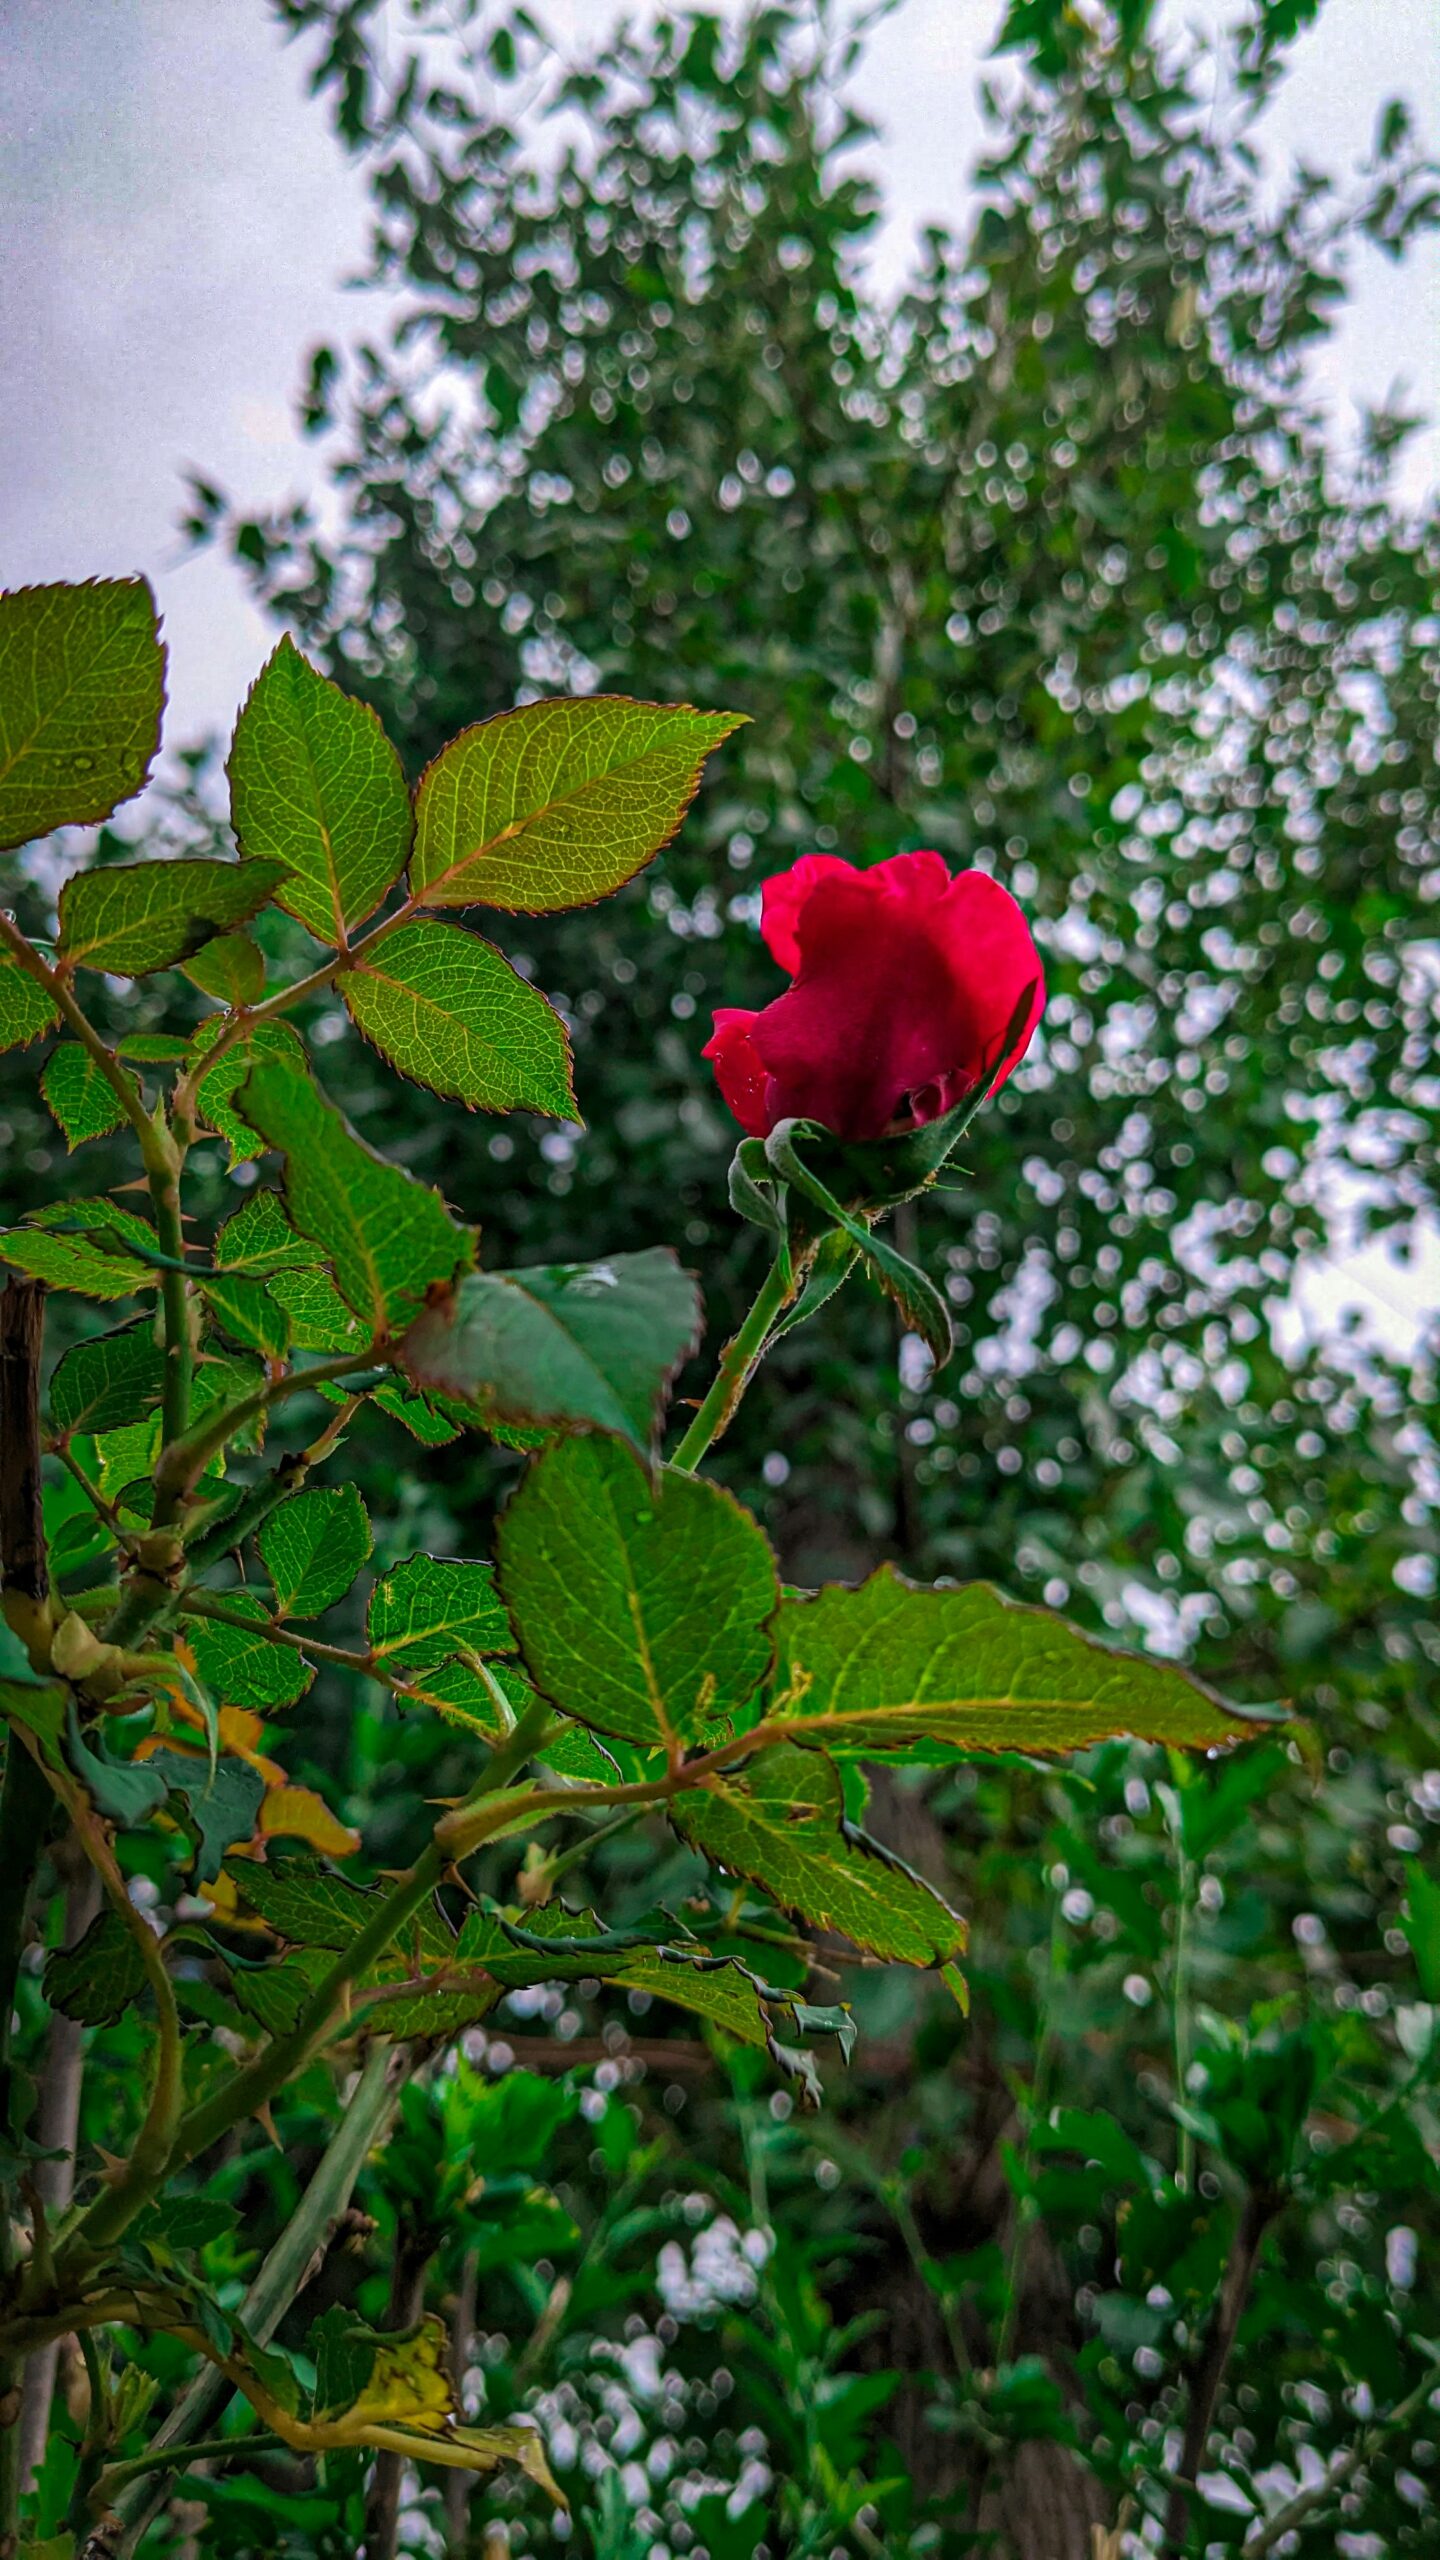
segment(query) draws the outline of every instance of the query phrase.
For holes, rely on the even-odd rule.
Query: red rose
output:
[[[747,1133],[761,1138],[787,1117],[814,1119],[842,1140],[875,1140],[895,1123],[917,1126],[940,1117],[978,1088],[1003,1081],[1024,1054],[1044,1008],[1042,963],[1019,905],[998,882],[976,869],[952,876],[938,852],[902,853],[863,871],[832,855],[810,855],[763,885],[762,934],[773,957],[793,975],[791,988],[759,1012],[718,1009],[707,1048],[723,1098]]]

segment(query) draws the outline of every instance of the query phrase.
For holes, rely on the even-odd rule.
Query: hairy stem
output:
[[[789,1250],[783,1243],[742,1325],[724,1349],[715,1379],[669,1461],[679,1471],[694,1472],[711,1446],[729,1424],[768,1345],[774,1325],[794,1294],[795,1282]]]

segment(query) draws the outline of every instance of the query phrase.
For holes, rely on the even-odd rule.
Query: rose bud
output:
[[[972,869],[952,876],[938,852],[904,852],[863,871],[832,855],[809,855],[764,884],[761,931],[771,955],[793,978],[789,989],[760,1012],[719,1008],[705,1050],[726,1103],[747,1134],[764,1138],[782,1119],[815,1120],[842,1141],[865,1141],[940,1118],[973,1093],[1002,1084],[1027,1049],[1045,1004],[1042,964],[1023,914],[1013,897],[988,874]]]

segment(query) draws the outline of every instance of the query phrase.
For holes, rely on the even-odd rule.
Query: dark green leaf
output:
[[[315,1672],[300,1651],[291,1646],[277,1643],[259,1631],[261,1622],[268,1623],[270,1612],[247,1591],[233,1591],[225,1594],[224,1607],[257,1622],[256,1634],[216,1619],[189,1616],[184,1623],[201,1678],[220,1703],[269,1711],[293,1703],[308,1690]]]
[[[565,1425],[617,1432],[645,1449],[651,1444],[659,1399],[697,1339],[700,1311],[697,1287],[667,1250],[656,1248],[590,1265],[542,1267],[508,1274],[476,1272],[462,1281],[453,1298],[430,1308],[408,1331],[400,1348],[400,1364],[416,1387],[438,1391],[473,1409],[481,1419],[525,1426]]]
[[[338,688],[311,666],[288,637],[282,640],[259,676],[238,718],[228,765],[233,825],[243,853],[273,860],[285,876],[276,898],[325,944],[344,945],[350,928],[374,912],[404,867],[410,843],[411,803],[398,757],[373,711]]]
[[[562,1118],[577,1117],[568,1034],[550,1003],[517,973],[493,945],[457,926],[425,917],[390,934],[339,982],[347,1008],[359,1028],[400,1073],[436,1092],[493,1112],[527,1109]]]
[[[161,1776],[169,1792],[181,1798],[199,1837],[194,1872],[197,1885],[215,1880],[227,1849],[252,1837],[265,1791],[264,1775],[246,1761],[229,1757],[219,1759],[212,1768],[209,1759],[163,1750],[153,1753],[146,1765]]]
[[[593,904],[633,876],[675,833],[695,793],[705,757],[741,724],[743,716],[599,697],[534,703],[471,727],[444,749],[423,776],[417,799],[412,889],[424,905],[484,905],[534,914]]]
[[[158,746],[164,695],[164,660],[152,593],[141,579],[25,588],[0,596],[0,848],[23,844],[60,826],[93,824],[142,788]]]
[[[371,1552],[370,1519],[353,1484],[338,1487],[312,1488],[299,1492],[273,1512],[259,1531],[258,1545],[275,1592],[277,1617],[312,1617],[329,1607],[348,1590]]]
[[[760,1528],[721,1487],[664,1469],[656,1478],[620,1443],[596,1437],[560,1440],[533,1463],[500,1523],[498,1541],[501,1588],[528,1670],[543,1695],[582,1724],[649,1747],[709,1747],[724,1739],[747,1708],[772,1656],[770,1624],[779,1596],[773,1559]]]
[[[141,1953],[133,1933],[108,1905],[100,1911],[74,1948],[52,1951],[45,1961],[44,1992],[49,2003],[80,2024],[95,2027],[116,2023],[143,1994],[146,1977]]]
[[[160,1400],[164,1356],[148,1322],[87,1338],[74,1346],[60,1361],[51,1379],[48,1400],[50,1416],[59,1431],[101,1433],[143,1421]]]
[[[66,1756],[76,1775],[80,1778],[98,1812],[123,1827],[133,1827],[146,1821],[165,1800],[165,1782],[148,1761],[117,1761],[97,1737],[94,1748],[84,1738],[72,1700],[67,1721]]]

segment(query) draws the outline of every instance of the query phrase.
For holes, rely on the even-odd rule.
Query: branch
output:
[[[1166,2544],[1178,2553],[1185,2549],[1190,2505],[1235,2336],[1249,2296],[1261,2245],[1284,2200],[1277,2190],[1252,2186],[1247,2190],[1222,2279],[1218,2300],[1192,2382],[1178,2479],[1172,2488],[1166,2518]]]
[[[21,969],[42,987],[116,1095],[139,1139],[148,1169],[157,1134],[133,1080],[82,1011],[63,972],[52,968],[24,935],[8,912],[0,910],[0,937]]]

